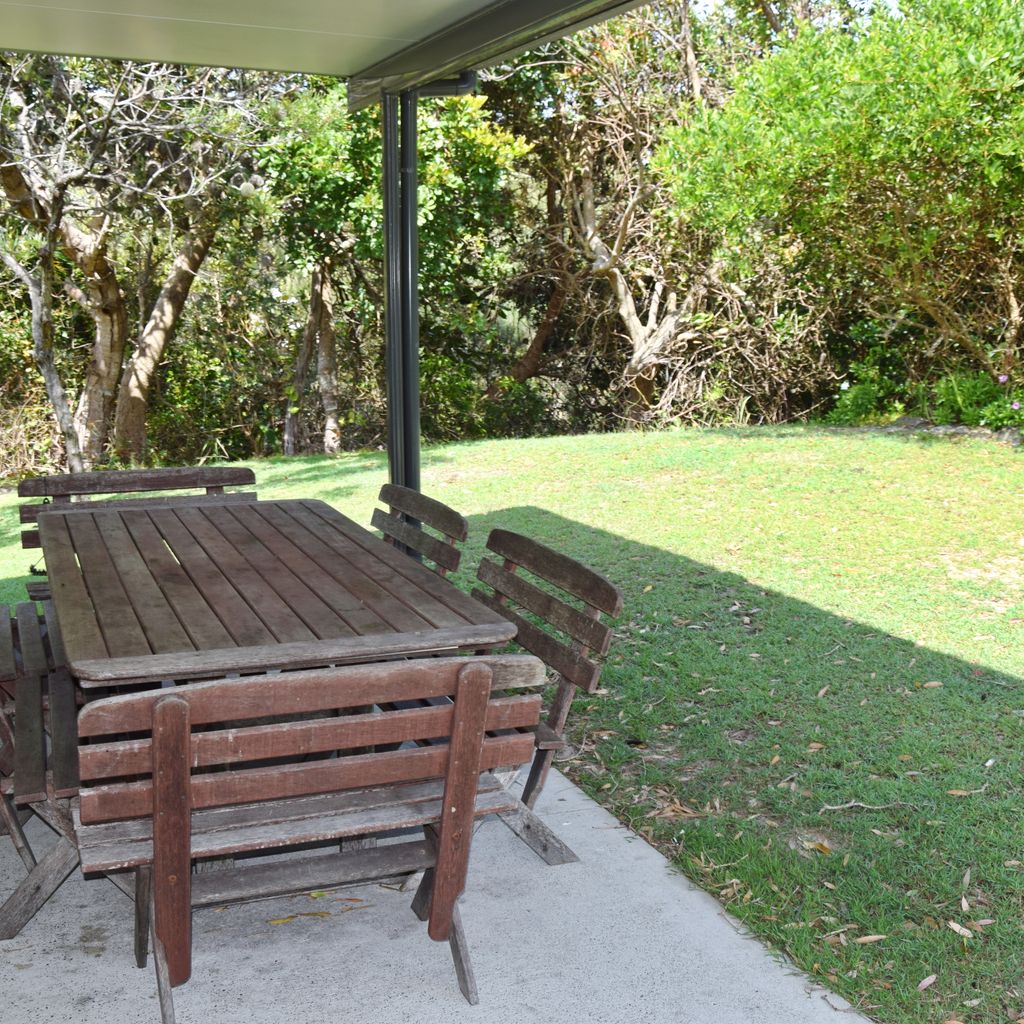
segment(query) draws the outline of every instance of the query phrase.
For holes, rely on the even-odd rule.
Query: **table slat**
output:
[[[307,555],[315,559],[320,566],[342,584],[364,608],[367,614],[360,620],[350,620],[358,633],[422,630],[431,629],[433,624],[427,617],[399,601],[368,574],[366,566],[355,564],[346,559],[344,552],[323,539],[319,525],[313,517],[301,517],[280,507],[259,509],[264,518],[282,532],[286,531]]]
[[[205,516],[262,577],[267,586],[274,589],[317,638],[351,635],[353,631],[343,619],[298,575],[267,546],[224,509],[205,511]]]
[[[59,610],[60,627],[65,646],[75,652],[78,658],[101,659],[107,656],[108,651],[77,561],[64,516],[49,514],[40,516],[40,533],[44,546],[52,597]]]
[[[275,637],[259,617],[242,598],[201,546],[172,511],[154,510],[147,514],[173,551],[175,556],[229,634],[239,646],[260,645],[274,642]]]
[[[322,501],[303,501],[302,505],[332,527],[339,534],[384,564],[417,588],[459,616],[464,622],[501,622],[502,618],[472,599],[448,581],[379,538]]]
[[[121,518],[143,560],[196,649],[228,647],[235,642],[178,561],[172,556],[163,538],[145,510],[121,511]]]
[[[246,559],[203,514],[201,509],[193,508],[176,510],[177,518],[192,535],[220,571],[257,615],[279,642],[294,642],[316,639],[315,635],[302,621],[289,605],[262,577]]]
[[[118,512],[96,512],[94,521],[127,594],[153,651],[157,653],[191,649],[193,645],[164,594],[157,584]]]
[[[455,627],[466,623],[466,619],[454,612],[424,589],[413,584],[405,577],[393,570],[384,560],[383,551],[392,550],[388,544],[380,542],[381,551],[369,553],[333,528],[301,502],[283,503],[290,517],[302,525],[314,536],[367,578],[367,582],[380,594],[381,612],[402,629],[410,628],[403,619],[412,612],[425,623],[415,628]],[[430,576],[429,570],[422,570]]]
[[[122,656],[150,654],[151,648],[93,518],[89,517],[68,517],[67,525],[95,613],[110,651]]]

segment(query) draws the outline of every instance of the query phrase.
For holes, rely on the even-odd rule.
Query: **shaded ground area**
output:
[[[409,909],[411,894],[379,886],[195,912],[195,960],[192,980],[174,993],[179,1024],[280,1024],[283,1020],[377,1024],[384,1020],[443,1024],[463,1018],[481,1024],[546,1024],[553,1020],[618,1024],[632,1020],[661,1024],[744,1024],[832,1024],[863,1019],[835,1011],[846,1005],[771,957],[724,914],[716,902],[672,871],[665,860],[562,778],[554,776],[539,810],[583,859],[579,864],[548,868],[497,821],[484,822],[477,836],[462,910],[482,1001],[470,1008],[458,990],[446,944],[433,943]],[[136,969],[131,950],[131,903],[105,880],[85,881],[76,873],[18,938],[0,944],[5,1024],[74,1019],[77,1024],[159,1020],[152,969]],[[9,887],[21,866],[8,843],[0,847],[0,891]]]

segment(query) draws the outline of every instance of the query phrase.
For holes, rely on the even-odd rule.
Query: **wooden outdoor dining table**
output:
[[[216,677],[231,674],[487,649],[514,638],[516,626],[320,500],[216,501],[207,498],[150,506],[63,507],[42,512],[37,522],[69,669],[83,688]]]

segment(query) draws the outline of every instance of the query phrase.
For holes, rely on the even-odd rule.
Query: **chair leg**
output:
[[[0,908],[0,939],[14,938],[39,910],[79,863],[79,853],[73,842],[62,836],[54,847],[30,872],[14,892]]]
[[[548,749],[538,750],[531,765],[528,777],[523,789],[522,802],[532,810],[547,778],[554,756],[555,751]]]
[[[411,905],[411,909],[420,921],[427,921],[429,916],[435,869],[431,867],[425,870]]]
[[[136,962],[139,969],[147,966],[150,931],[151,927],[152,877],[152,865],[142,865],[135,870],[135,923],[134,946]]]
[[[524,803],[517,810],[500,813],[498,816],[511,831],[516,835],[547,864],[551,866],[579,862],[579,857],[529,808]]]
[[[460,989],[467,1001],[472,1005],[477,1005],[479,1001],[478,992],[469,954],[467,941],[457,905],[452,911],[452,923],[449,939],[449,943]]]
[[[156,934],[155,927],[151,925],[151,940],[161,1014],[162,1024],[175,1024],[172,988],[166,955],[163,945]],[[151,906],[150,913],[150,920],[154,919]]]
[[[27,870],[31,872],[36,865],[36,860],[22,828],[22,823],[20,815],[7,794],[0,793],[0,818],[10,836],[13,844]]]

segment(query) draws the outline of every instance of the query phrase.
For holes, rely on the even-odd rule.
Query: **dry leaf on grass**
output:
[[[943,685],[943,683],[939,681],[931,681],[923,684],[923,688],[928,689],[941,688]]]
[[[868,935],[859,937],[853,940],[855,944],[873,944],[884,940],[888,938],[888,936],[884,934],[880,934],[876,935]]]
[[[946,925],[956,933],[962,937],[968,939],[973,937],[972,932],[955,921],[949,920]]]
[[[937,979],[937,974],[931,974],[918,983],[917,988],[919,991],[923,991],[933,985]]]

